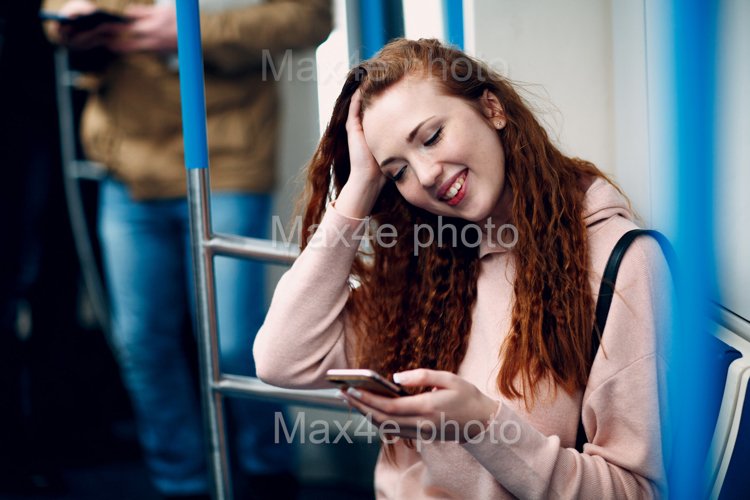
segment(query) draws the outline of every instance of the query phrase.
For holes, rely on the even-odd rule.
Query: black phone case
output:
[[[62,25],[69,26],[76,31],[87,31],[93,29],[102,24],[109,23],[116,23],[120,24],[130,22],[129,18],[109,12],[101,10],[97,10],[90,14],[74,17],[70,17],[62,16],[56,13],[43,11],[39,13],[42,20],[51,20],[56,21]]]

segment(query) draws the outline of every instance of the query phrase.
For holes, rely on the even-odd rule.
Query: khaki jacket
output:
[[[266,192],[272,188],[278,135],[278,95],[267,55],[283,56],[284,50],[312,47],[324,41],[333,26],[329,0],[270,0],[264,3],[200,15],[204,58],[208,139],[212,189],[225,191]],[[126,183],[135,199],[170,198],[184,196],[186,187],[178,75],[173,64],[174,57],[145,53],[114,58],[103,71],[86,104],[82,117],[81,136],[87,158],[104,164],[114,177]],[[152,4],[150,0],[99,0],[95,3],[108,10],[120,12],[130,3]],[[57,11],[67,0],[45,0],[44,9]]]

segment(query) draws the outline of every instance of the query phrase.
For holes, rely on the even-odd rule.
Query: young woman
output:
[[[486,65],[434,40],[397,40],[349,73],[330,122],[309,167],[303,227],[318,228],[302,235],[302,254],[280,282],[254,348],[258,377],[276,386],[312,388],[328,387],[324,377],[328,368],[372,368],[409,388],[410,396],[389,398],[353,388],[341,395],[350,405],[388,429],[375,477],[377,498],[646,498],[666,495],[657,382],[663,364],[656,340],[666,325],[658,301],[666,276],[666,263],[656,242],[638,238],[625,256],[618,277],[616,293],[595,359],[590,356],[595,301],[604,267],[618,238],[636,226],[627,200],[593,164],[560,153],[513,87]],[[581,453],[574,448],[581,417],[588,441]],[[366,230],[372,238],[360,248]]]

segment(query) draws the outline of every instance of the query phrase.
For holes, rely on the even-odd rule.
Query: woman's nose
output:
[[[439,162],[436,162],[427,160],[419,162],[413,166],[417,175],[420,184],[425,188],[430,188],[434,186],[441,175],[443,170]]]

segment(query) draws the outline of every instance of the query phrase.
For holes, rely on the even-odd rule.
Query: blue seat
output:
[[[712,343],[712,359],[718,363],[717,368],[722,375],[716,382],[715,395],[709,403],[716,424],[711,442],[706,465],[709,482],[708,498],[733,499],[750,497],[750,414],[750,402],[747,391],[750,380],[750,323],[726,310],[720,310],[719,325],[716,332],[716,341]]]

